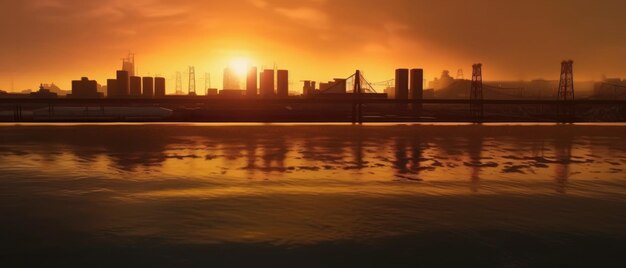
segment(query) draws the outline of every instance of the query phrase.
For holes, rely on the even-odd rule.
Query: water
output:
[[[294,266],[309,267],[451,265],[476,266],[617,266],[625,261],[626,239],[626,127],[622,125],[485,125],[377,125],[358,127],[343,125],[87,125],[0,125],[0,264],[18,265],[187,266]]]

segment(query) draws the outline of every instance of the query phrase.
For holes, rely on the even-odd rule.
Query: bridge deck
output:
[[[95,105],[102,106],[125,105],[165,105],[188,104],[220,104],[229,103],[241,105],[246,104],[351,104],[357,102],[357,100],[349,99],[307,99],[299,98],[277,99],[249,99],[239,98],[235,99],[215,98],[206,98],[196,97],[194,98],[163,98],[143,99],[139,98],[135,99],[113,99],[109,98],[99,99],[76,99],[66,98],[48,99],[26,98],[12,98],[0,99],[0,105],[15,104],[36,104],[59,105]],[[557,100],[485,100],[478,102],[462,99],[435,99],[413,100],[368,99],[362,99],[358,102],[365,104],[467,104],[476,103],[488,105],[556,105],[566,103],[576,105],[626,105],[626,100],[577,100],[564,102]]]

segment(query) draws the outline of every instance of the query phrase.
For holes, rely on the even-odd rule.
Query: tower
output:
[[[178,95],[182,95],[182,74],[179,72],[177,72],[176,75],[176,85],[175,87],[176,93],[174,94]]]
[[[353,109],[352,115],[353,113],[353,124],[362,124],[363,122],[363,117],[362,112],[363,114],[362,97],[362,80],[363,78],[360,70],[356,70],[356,72],[354,76],[354,83],[353,92],[354,96]]]
[[[477,121],[482,119],[484,113],[484,109],[482,101],[483,101],[483,85],[482,68],[482,64],[473,64],[472,80],[470,94],[470,109],[472,114]]]
[[[123,64],[122,69],[123,70],[128,72],[129,76],[135,76],[136,71],[135,66],[135,56],[133,53],[129,53],[127,57],[122,59],[123,60]]]
[[[409,81],[410,98],[413,100],[422,100],[424,91],[423,86],[423,69],[411,69],[410,72],[410,83]],[[412,107],[416,113],[421,113],[423,106],[421,103],[414,103]]]
[[[572,59],[567,61],[563,61],[561,67],[561,71],[559,87],[558,92],[558,100],[563,101],[574,100],[575,98],[574,86],[573,71],[573,63]]]
[[[573,60],[562,61],[561,67],[561,71],[560,80],[558,91],[558,100],[560,103],[557,107],[557,117],[559,121],[565,123],[569,123],[574,122],[576,114],[576,110],[573,103],[572,103],[575,99],[574,85],[573,70]]]
[[[155,77],[154,80],[154,85],[155,97],[161,98],[166,96],[166,89],[165,78],[161,77]]]
[[[289,94],[288,89],[289,91],[289,87],[288,76],[289,75],[287,70],[277,70],[277,93],[278,97],[283,98],[287,98]]]
[[[246,91],[246,95],[251,98],[256,97],[257,97],[258,93],[258,74],[257,67],[251,67],[247,70]]]
[[[191,66],[189,66],[189,76],[188,91],[188,95],[193,96],[197,95],[196,94],[196,86],[195,71],[195,67]]]
[[[115,94],[119,97],[124,97],[129,96],[130,92],[130,79],[128,71],[120,70],[118,71],[116,77],[117,81],[117,85],[116,87],[119,93]]]
[[[396,99],[401,100],[408,100],[409,98],[409,70],[407,69],[398,69],[396,70],[395,81],[395,93]]]
[[[143,89],[142,94],[144,98],[151,98],[153,97],[155,92],[154,87],[154,78],[152,77],[143,77],[142,80],[142,87]]]
[[[265,98],[270,98],[275,96],[276,95],[275,90],[275,79],[274,70],[272,69],[265,69],[261,74],[261,87],[260,92],[261,90],[261,96]]]

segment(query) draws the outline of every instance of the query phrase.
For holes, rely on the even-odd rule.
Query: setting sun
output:
[[[235,72],[238,76],[243,77],[245,76],[249,66],[249,60],[246,58],[241,57],[233,59],[230,63],[230,66]]]

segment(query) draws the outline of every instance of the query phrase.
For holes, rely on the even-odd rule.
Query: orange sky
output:
[[[289,69],[294,91],[300,90],[302,79],[329,80],[335,77],[347,77],[357,68],[363,70],[369,81],[380,81],[393,78],[393,70],[398,67],[423,67],[429,80],[446,68],[454,73],[461,67],[469,77],[472,63],[483,62],[485,80],[546,78],[557,79],[561,60],[571,58],[576,61],[575,70],[577,80],[599,79],[604,74],[610,77],[626,76],[626,18],[623,14],[626,4],[623,0],[584,1],[580,0],[476,1],[364,0],[242,0],[216,1],[168,0],[105,0],[95,1],[73,0],[23,0],[0,2],[0,89],[9,90],[13,81],[15,90],[35,88],[39,82],[55,83],[68,90],[71,79],[88,76],[104,84],[106,78],[112,78],[121,64],[121,58],[130,51],[136,53],[140,76],[160,74],[168,78],[168,91],[172,91],[175,71],[185,72],[189,64],[196,67],[198,86],[204,87],[204,72],[211,72],[214,87],[221,87],[221,72],[233,59],[245,57],[254,65]]]

